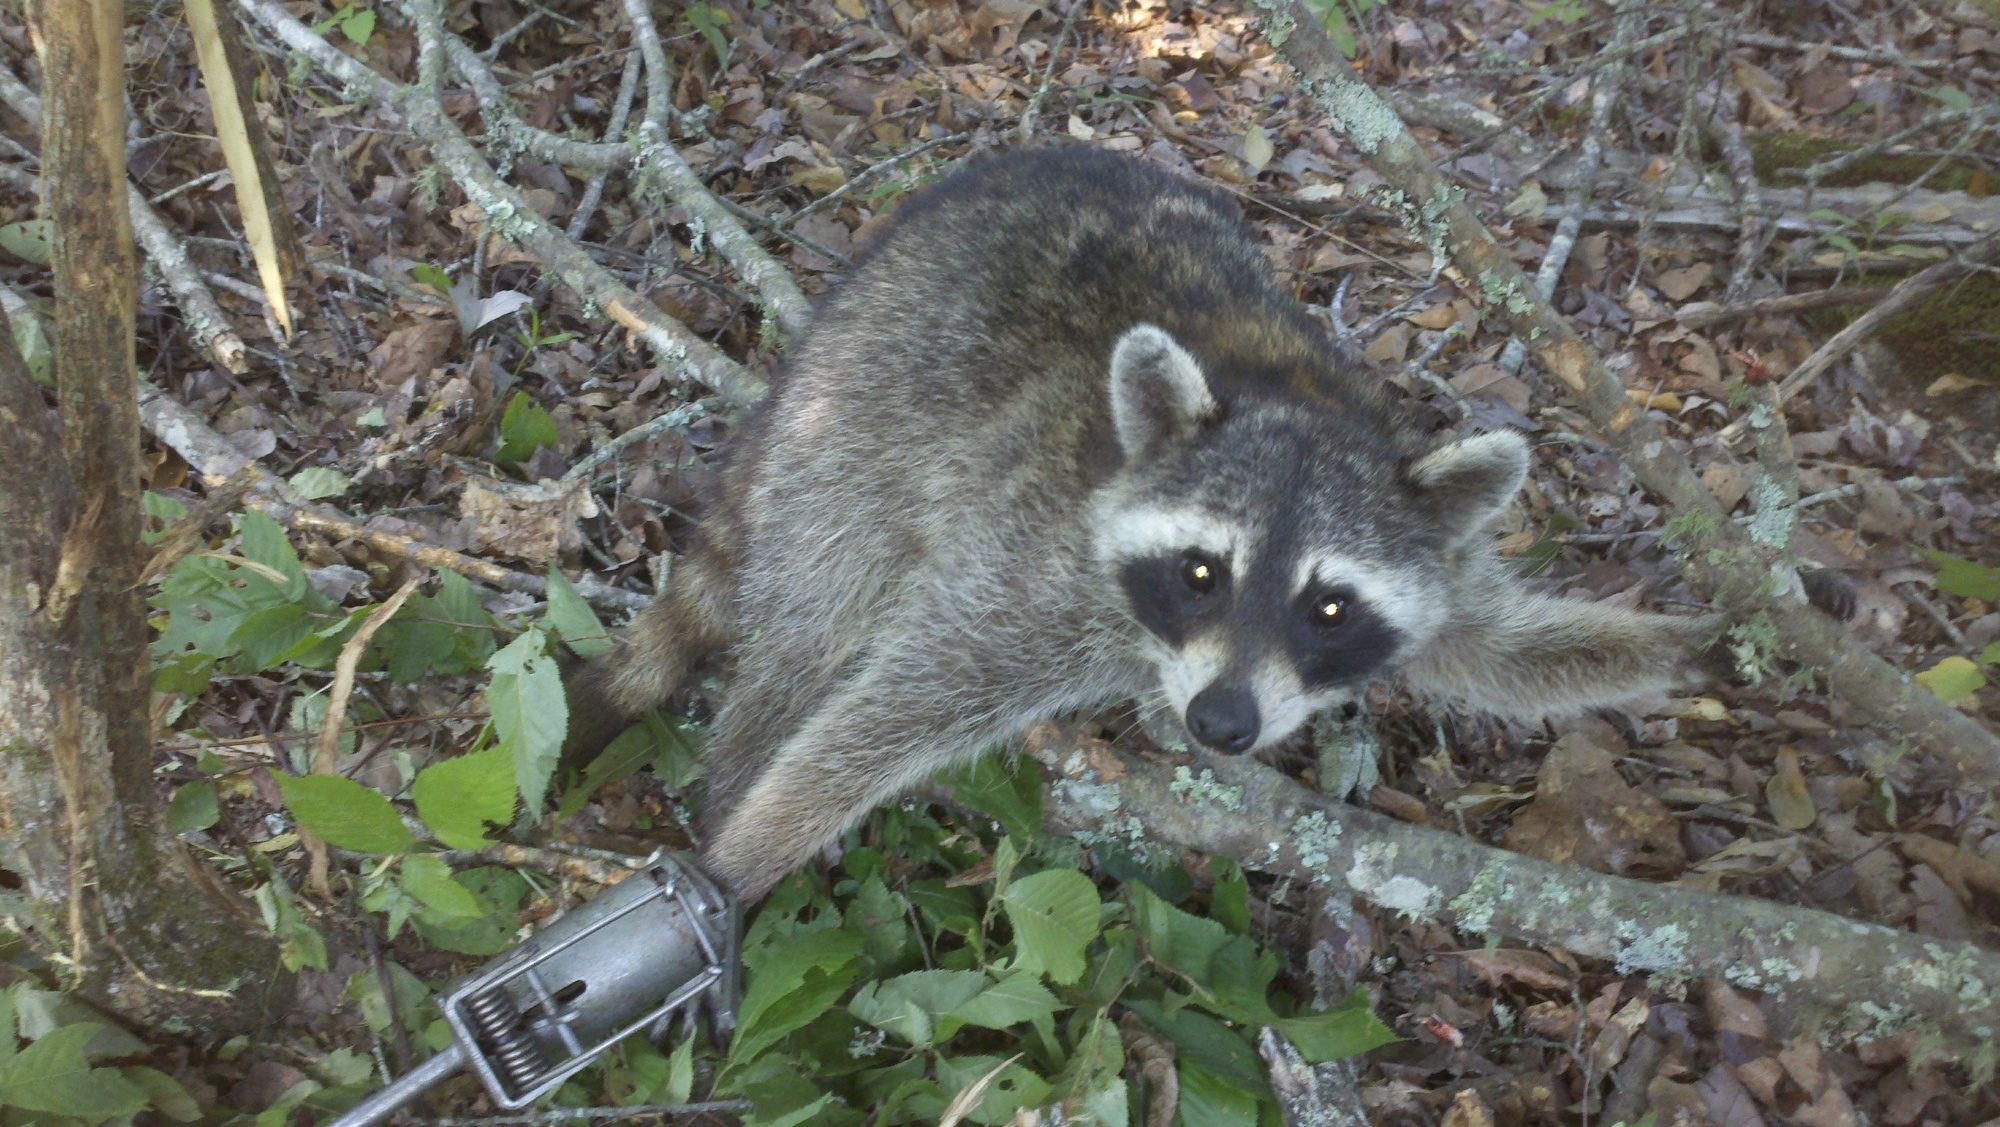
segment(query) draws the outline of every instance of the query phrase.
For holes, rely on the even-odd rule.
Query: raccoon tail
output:
[[[562,755],[562,767],[574,769],[587,765],[616,736],[645,713],[664,704],[681,687],[697,662],[728,644],[735,626],[735,553],[725,530],[705,526],[692,551],[678,559],[664,589],[635,619],[620,642],[566,677],[565,692],[569,708],[569,726]]]

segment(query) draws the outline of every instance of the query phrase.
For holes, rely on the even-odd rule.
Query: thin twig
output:
[[[1676,310],[1675,319],[1686,328],[1704,329],[1747,319],[1804,312],[1825,308],[1852,305],[1871,305],[1880,301],[1888,291],[1875,287],[1845,286],[1794,294],[1785,294],[1726,305],[1708,302],[1695,302]]]
[[[1032,141],[1037,118],[1041,107],[1052,87],[1056,64],[1076,20],[1084,8],[1088,7],[1092,0],[1071,0],[1049,52],[1039,84],[1025,106],[1017,135],[1023,144]]]

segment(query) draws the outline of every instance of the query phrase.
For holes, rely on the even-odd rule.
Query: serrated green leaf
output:
[[[556,663],[545,654],[546,637],[539,629],[530,628],[491,657],[486,665],[494,672],[488,688],[488,704],[499,743],[513,759],[515,781],[526,809],[539,818],[550,779],[556,769],[567,728],[567,705]]]
[[[1052,870],[1019,878],[1011,883],[1000,900],[1015,934],[1015,969],[1035,973],[1046,973],[1053,982],[1066,985],[1078,981],[1085,968],[1083,950],[1097,935],[1099,928],[1099,899],[1094,885],[1082,873],[1072,870]]]
[[[936,1064],[937,1079],[943,1089],[954,1096],[986,1079],[985,1093],[965,1117],[971,1122],[994,1127],[1010,1123],[1020,1109],[1042,1105],[1052,1090],[1050,1083],[1017,1061],[1008,1064],[1005,1057],[980,1055],[961,1057],[939,1057]]]
[[[475,753],[434,762],[418,773],[411,787],[411,796],[420,819],[444,845],[458,849],[476,849],[490,843],[489,826],[504,828],[514,820],[516,789],[511,756],[505,748],[493,747]]]
[[[1926,687],[1941,701],[1948,703],[1967,697],[1985,685],[1987,681],[1975,663],[1965,657],[1953,655],[1943,659],[1930,669],[1916,674],[1915,679]]]
[[[459,920],[478,917],[484,914],[482,906],[473,893],[455,880],[449,865],[437,857],[427,854],[414,854],[405,858],[401,867],[401,883],[406,892],[424,906],[428,914],[440,919]]]
[[[1918,549],[1919,553],[1939,566],[1935,585],[1943,593],[1963,598],[1975,598],[1989,603],[2000,601],[2000,568],[1986,566],[1961,557],[1929,549]]]
[[[1028,839],[1041,827],[1043,786],[1038,764],[1026,755],[987,754],[959,769],[941,774],[940,781],[951,788],[954,800],[997,819],[1010,835]]]
[[[1051,1015],[1063,1005],[1033,974],[1019,971],[991,985],[952,1010],[950,1015],[968,1024],[991,1029],[1006,1029],[1019,1024],[1030,1023]]]
[[[388,799],[354,781],[334,775],[294,776],[273,772],[287,806],[304,830],[335,847],[366,853],[395,853],[416,844]]]
[[[1258,1096],[1197,1063],[1183,1060],[1177,1063],[1179,1123],[1235,1123],[1248,1124],[1258,1121]]]
[[[916,1047],[932,1045],[934,1032],[941,1038],[948,1037],[953,1029],[939,1026],[938,1019],[975,998],[991,984],[984,972],[971,970],[924,970],[864,985],[848,1007],[856,1017]]]
[[[744,998],[738,1010],[738,1025],[732,1037],[728,1059],[730,1068],[746,1063],[780,1038],[824,1015],[854,979],[862,943],[861,938],[840,930],[829,929],[796,934],[773,942],[750,972]]]
[[[529,457],[540,447],[555,443],[559,436],[554,417],[524,392],[517,391],[510,399],[500,422],[500,444],[494,460],[502,466],[515,466]]]
[[[338,496],[346,492],[352,485],[351,479],[346,475],[330,467],[308,467],[289,478],[290,487],[305,499],[312,500]]]
[[[113,1068],[90,1067],[84,1055],[84,1046],[100,1028],[94,1023],[76,1023],[52,1030],[0,1065],[0,1106],[53,1115],[70,1116],[95,1124],[116,1116],[134,1114],[148,1106],[145,1092]]]
[[[177,835],[206,829],[216,824],[219,819],[219,806],[216,786],[211,780],[199,780],[183,785],[176,790],[167,807],[166,822],[170,832]]]
[[[1366,991],[1358,988],[1337,1006],[1325,1012],[1279,1019],[1267,1022],[1291,1040],[1307,1062],[1316,1064],[1347,1058],[1398,1040],[1394,1033],[1373,1014]]]
[[[339,20],[339,26],[344,36],[358,46],[365,46],[373,33],[377,17],[375,11],[371,9],[355,10]]]
[[[309,589],[303,568],[294,550],[289,543],[283,526],[260,510],[251,509],[238,516],[238,532],[243,557],[283,576],[283,592],[287,599],[302,599]]]
[[[580,657],[591,658],[609,649],[612,644],[610,633],[560,570],[551,567],[548,578],[547,595],[547,611],[542,622]]]
[[[1215,1074],[1231,1085],[1254,1093],[1258,1099],[1269,1099],[1268,1079],[1262,1062],[1246,1040],[1244,1033],[1230,1028],[1217,1019],[1191,1008],[1182,1008],[1171,1012],[1158,1001],[1142,998],[1125,999],[1126,1006],[1150,1027],[1174,1043],[1183,1064],[1194,1063]]]

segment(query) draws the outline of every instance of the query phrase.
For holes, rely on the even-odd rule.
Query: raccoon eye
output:
[[[1213,591],[1222,577],[1222,566],[1203,555],[1191,552],[1182,557],[1180,567],[1181,578],[1188,588],[1198,595],[1205,595]]]
[[[1342,596],[1335,594],[1327,594],[1314,600],[1312,608],[1312,616],[1316,624],[1323,627],[1333,627],[1343,624],[1347,618],[1347,602]]]

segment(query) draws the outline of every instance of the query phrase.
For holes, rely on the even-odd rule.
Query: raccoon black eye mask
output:
[[[887,797],[1044,719],[1118,697],[1164,700],[1198,743],[1228,754],[1265,748],[1380,677],[1399,676],[1418,692],[1507,716],[1530,716],[1619,702],[1675,686],[1710,635],[1710,622],[1543,597],[1524,590],[1486,549],[1487,527],[1520,488],[1530,459],[1517,434],[1438,441],[1413,422],[1372,374],[1345,366],[1313,319],[1271,283],[1265,259],[1226,196],[1134,158],[1067,147],[977,158],[908,200],[789,356],[778,388],[739,435],[695,544],[619,645],[572,679],[572,755],[592,752],[626,720],[665,702],[703,655],[728,649],[735,671],[710,742],[701,861],[712,874],[752,900]]]

